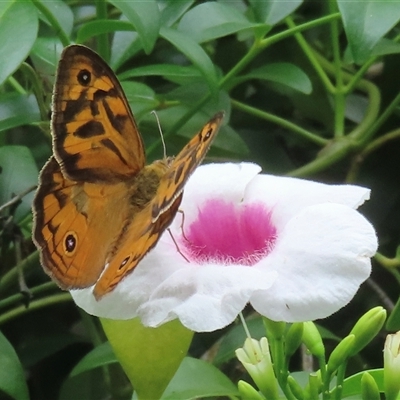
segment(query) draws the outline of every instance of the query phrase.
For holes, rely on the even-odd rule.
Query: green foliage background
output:
[[[72,43],[87,44],[107,60],[121,81],[144,138],[149,162],[162,156],[162,147],[156,122],[150,111],[157,109],[169,154],[176,154],[192,135],[217,111],[226,110],[225,123],[205,161],[251,161],[261,165],[265,173],[285,174],[333,183],[355,183],[372,188],[372,198],[361,210],[375,226],[380,240],[380,250],[372,277],[349,306],[321,323],[328,345],[347,333],[358,317],[373,305],[382,304],[391,311],[399,293],[396,251],[400,239],[399,128],[400,47],[399,38],[400,3],[396,1],[281,1],[277,0],[219,1],[170,0],[120,1],[3,0],[0,4],[0,224],[0,328],[4,335],[0,337],[0,388],[5,398],[32,399],[103,398],[106,392],[113,398],[130,398],[132,390],[120,368],[114,361],[98,322],[75,307],[68,293],[62,293],[43,273],[30,236],[32,223],[31,204],[39,170],[52,153],[49,123],[51,95],[56,65],[62,48]],[[233,350],[243,342],[243,331],[234,326],[219,332],[197,335],[191,347],[191,357],[205,355],[215,367],[201,365],[207,386],[186,391],[182,388],[192,377],[185,376],[174,383],[178,388],[166,393],[187,393],[179,397],[236,395],[234,383],[245,375],[233,359]],[[350,366],[351,371],[382,366],[383,333]],[[102,361],[89,360],[89,365],[104,365],[98,369],[83,368],[86,372],[70,376],[71,369],[94,347]],[[255,337],[263,335],[262,323],[248,311]],[[398,312],[391,314],[388,329],[399,329]],[[299,357],[293,357],[293,370],[300,370]],[[21,195],[17,202],[6,204],[17,195]],[[22,273],[29,290],[20,282]],[[194,366],[199,360],[188,359]]]

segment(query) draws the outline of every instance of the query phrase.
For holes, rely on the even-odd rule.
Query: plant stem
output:
[[[328,140],[320,137],[304,129],[293,123],[282,118],[267,112],[260,110],[248,105],[232,99],[231,102],[232,106],[238,109],[246,112],[251,115],[253,115],[281,126],[286,128],[292,131],[301,137],[319,146],[326,146],[329,142]]]
[[[110,57],[110,46],[107,32],[101,34],[96,37],[97,43],[97,51],[105,60],[109,61]],[[107,13],[107,4],[105,0],[95,0],[96,8],[97,20],[106,20],[108,16]]]
[[[355,181],[357,177],[361,167],[367,157],[372,153],[377,150],[381,147],[393,140],[400,139],[400,128],[398,128],[381,136],[370,143],[366,146],[362,152],[356,155],[353,160],[346,177],[346,182],[350,183]]]
[[[344,134],[345,108],[345,104],[347,93],[349,93],[344,90],[343,81],[341,59],[339,39],[339,33],[338,20],[333,20],[330,24],[330,30],[333,55],[333,66],[335,71],[336,87],[334,94],[334,108],[335,110],[334,115],[335,119],[334,126],[335,126],[334,133],[334,137],[342,137]],[[328,2],[328,5],[330,12],[336,11],[337,5],[333,2]]]
[[[315,52],[311,49],[308,43],[300,33],[295,33],[294,36],[302,50],[308,58],[314,69],[320,78],[321,81],[325,87],[328,92],[333,94],[336,90],[326,73],[320,64],[316,56],[315,57]],[[287,17],[285,20],[289,27],[294,28],[295,25],[291,17]]]
[[[25,305],[21,305],[11,310],[0,315],[0,325],[10,321],[11,320],[36,310],[66,302],[71,302],[72,299],[69,293],[63,293],[51,296],[50,296],[43,299],[35,300],[29,303],[29,309]]]

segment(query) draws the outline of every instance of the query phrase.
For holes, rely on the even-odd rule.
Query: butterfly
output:
[[[113,71],[101,57],[85,46],[72,45],[64,48],[58,67],[53,94],[51,127],[53,138],[53,155],[40,172],[39,185],[33,203],[34,222],[33,229],[33,239],[40,252],[41,263],[46,273],[64,290],[77,289],[93,286],[93,293],[97,301],[113,290],[120,281],[130,273],[154,246],[175,217],[181,202],[185,184],[192,173],[201,162],[217,133],[223,117],[222,112],[216,114],[189,142],[175,158],[167,157],[146,166],[143,142],[136,123],[121,86]]]

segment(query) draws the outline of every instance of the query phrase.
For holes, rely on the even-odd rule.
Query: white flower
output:
[[[210,331],[221,328],[232,322],[248,302],[261,314],[273,320],[290,322],[312,320],[328,316],[347,304],[370,273],[370,259],[377,249],[377,240],[373,227],[361,214],[354,210],[369,198],[369,189],[348,185],[327,185],[298,179],[259,174],[260,167],[251,163],[233,164],[228,163],[200,166],[187,183],[180,209],[184,212],[184,220],[179,212],[170,228],[180,250],[180,255],[168,232],[164,233],[156,247],[144,258],[136,269],[118,285],[114,291],[96,303],[90,288],[72,292],[75,302],[89,313],[106,318],[127,319],[140,316],[144,325],[155,327],[178,317],[184,326],[195,331]]]

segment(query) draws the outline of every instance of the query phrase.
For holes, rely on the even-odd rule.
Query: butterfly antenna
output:
[[[166,147],[160,122],[157,114],[155,110],[152,111],[156,119],[158,126],[160,134],[163,147],[164,159],[168,158],[167,157]]]

